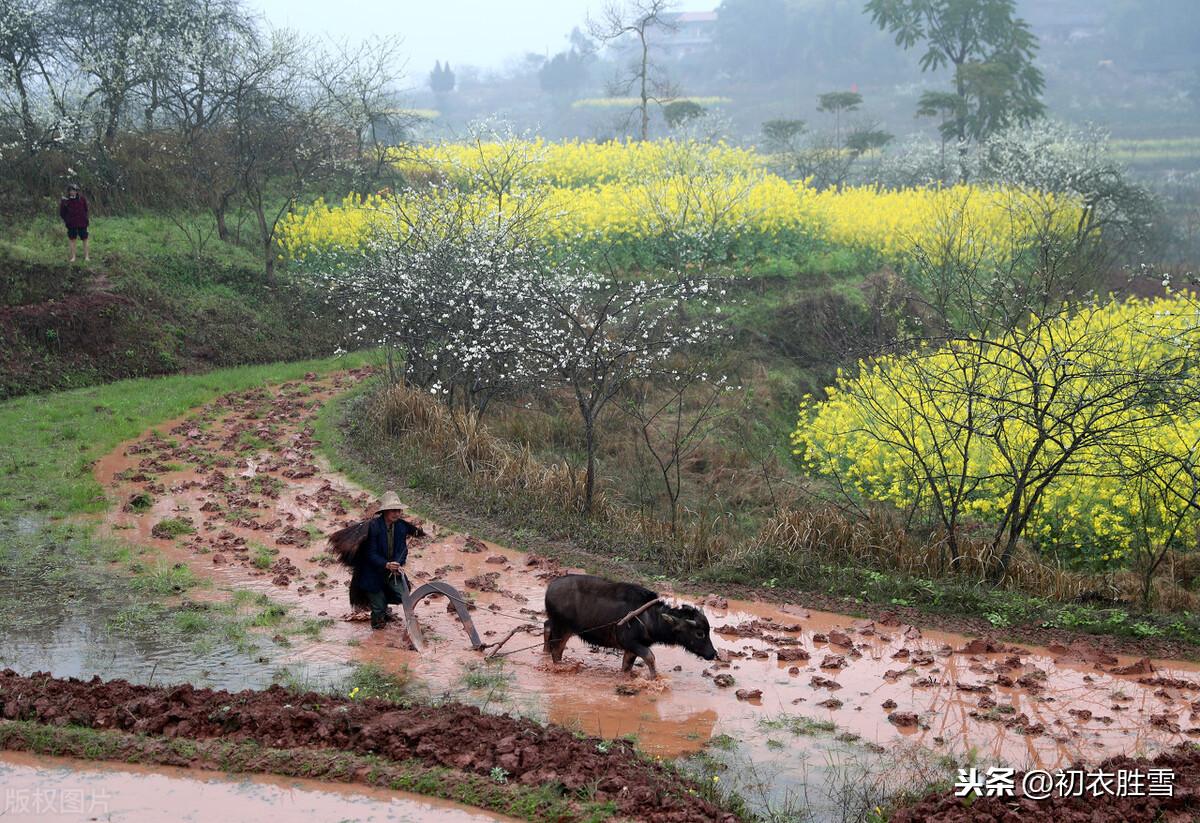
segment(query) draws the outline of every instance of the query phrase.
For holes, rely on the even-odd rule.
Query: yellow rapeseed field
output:
[[[685,146],[673,141],[618,142],[591,143],[574,140],[550,142],[537,138],[532,140],[483,142],[441,143],[396,155],[396,165],[402,171],[436,171],[456,183],[470,182],[472,175],[511,156],[515,165],[524,167],[518,182],[530,183],[536,181],[567,188],[607,183],[632,183],[659,176],[684,149],[690,148],[707,163],[726,172],[748,174],[763,169],[765,158],[756,152],[723,144]]]
[[[540,225],[545,241],[614,253],[629,264],[650,265],[686,245],[722,260],[797,255],[814,243],[836,244],[895,258],[919,248],[936,249],[951,234],[1006,257],[1020,250],[1034,224],[1049,212],[1069,231],[1079,212],[1070,204],[1056,203],[1054,195],[1000,187],[950,186],[889,191],[870,186],[817,190],[803,181],[789,181],[764,171],[761,155],[743,149],[663,141],[640,143],[546,143],[540,141],[437,145],[401,162],[404,168],[437,172],[452,189],[472,199],[481,216],[497,208],[487,189],[537,191],[544,195]],[[361,249],[376,231],[392,223],[388,203],[407,205],[415,198],[446,195],[413,188],[391,200],[380,195],[351,196],[336,205],[319,201],[286,217],[279,241],[285,256],[298,261]]]
[[[970,492],[961,508],[964,521],[995,522],[1013,493],[1004,455],[1020,458],[1040,432],[1033,415],[1033,391],[1048,399],[1046,420],[1084,420],[1100,403],[1112,434],[1072,455],[1062,474],[1047,487],[1024,534],[1044,547],[1060,549],[1098,563],[1120,565],[1141,545],[1161,545],[1172,537],[1192,541],[1200,514],[1186,503],[1190,482],[1178,471],[1200,448],[1200,411],[1186,418],[1153,415],[1153,397],[1131,397],[1127,408],[1115,394],[1136,389],[1120,375],[1127,370],[1147,374],[1200,346],[1200,304],[1192,293],[1151,300],[1112,301],[1045,324],[1036,335],[1012,334],[985,357],[955,356],[948,347],[913,357],[885,357],[840,375],[821,403],[807,397],[792,439],[794,449],[812,472],[833,477],[864,498],[892,503],[903,509],[932,506],[931,489],[953,489],[963,477]],[[1051,464],[1075,434],[1064,425],[1044,447],[1041,463]],[[1029,366],[1066,356],[1053,383]],[[1146,484],[1128,479],[1149,464]]]

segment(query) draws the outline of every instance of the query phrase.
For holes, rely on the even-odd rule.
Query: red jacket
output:
[[[86,198],[81,194],[76,198],[63,197],[60,202],[59,215],[68,228],[82,229],[88,227],[88,204]]]

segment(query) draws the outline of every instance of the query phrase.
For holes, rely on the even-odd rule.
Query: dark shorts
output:
[[[88,239],[88,231],[87,227],[78,228],[72,227],[68,227],[67,230],[69,239],[74,239],[79,238],[84,239]]]

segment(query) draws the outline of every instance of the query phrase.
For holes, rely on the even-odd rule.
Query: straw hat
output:
[[[403,506],[396,492],[389,490],[383,494],[378,503],[377,513],[381,513],[385,511],[394,510],[402,510]]]

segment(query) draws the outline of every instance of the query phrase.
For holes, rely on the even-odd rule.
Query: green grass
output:
[[[175,628],[185,635],[195,635],[204,633],[212,624],[211,618],[202,611],[196,610],[187,610],[178,612],[174,616]]]
[[[288,614],[288,607],[278,604],[271,604],[266,606],[254,616],[250,622],[250,626],[270,628],[281,625]]]
[[[776,717],[760,719],[759,725],[766,729],[787,731],[797,736],[811,736],[830,733],[836,730],[836,725],[832,722],[814,719],[799,715],[782,714]]]
[[[178,518],[167,518],[155,524],[154,529],[155,536],[173,539],[181,535],[194,533],[195,529],[190,523]]]
[[[252,551],[251,562],[258,569],[265,570],[269,568],[274,561],[275,556],[279,555],[279,549],[256,543],[252,543],[251,546]]]
[[[153,596],[164,597],[184,592],[198,585],[199,581],[190,567],[183,564],[171,564],[161,560],[144,569],[135,565],[133,569],[135,573],[133,585],[136,590]]]
[[[714,748],[724,751],[731,751],[737,747],[738,741],[730,735],[722,733],[715,736],[709,741],[708,745]]]
[[[93,227],[93,254],[90,263],[66,264],[61,228],[49,216],[0,222],[0,306],[33,306],[55,301],[55,312],[32,311],[36,322],[21,322],[26,310],[18,310],[17,321],[0,325],[0,398],[99,384],[120,379],[275,361],[301,360],[331,352],[345,342],[343,320],[329,309],[323,296],[281,269],[276,283],[267,283],[258,251],[214,241],[198,256],[168,218],[158,214],[98,219]],[[79,441],[81,432],[62,432]]]
[[[161,214],[127,215],[111,217],[93,213],[89,225],[91,268],[108,255],[115,255],[132,258],[150,258],[163,255],[191,256],[195,251],[182,230],[168,217]],[[47,264],[66,262],[68,254],[66,235],[61,222],[54,216],[47,215],[6,223],[0,245],[0,253],[7,253],[16,258]],[[203,254],[223,264],[258,269],[263,265],[258,255],[243,247],[221,242],[215,236],[203,247]],[[189,227],[212,226],[212,215],[180,217]],[[77,251],[79,265],[83,265],[81,243]]]
[[[464,684],[470,689],[504,690],[512,676],[504,668],[502,658],[498,660],[469,665],[465,670],[462,677]]]
[[[0,403],[0,521],[31,514],[52,518],[101,511],[108,505],[102,488],[92,476],[92,464],[124,441],[135,438],[152,426],[174,418],[225,393],[301,378],[308,372],[327,373],[370,363],[371,355],[359,353],[340,358],[225,369],[204,374],[128,380],[95,387],[15,399]],[[64,448],[64,435],[71,432],[79,447]]]
[[[400,704],[412,703],[412,684],[406,669],[396,673],[389,672],[374,664],[359,664],[352,672],[346,680],[342,690],[347,695],[351,695],[356,699],[376,698]]]
[[[133,511],[138,512],[144,512],[150,509],[153,504],[153,500],[149,494],[145,493],[137,493],[130,498],[128,504]]]
[[[300,378],[307,372],[325,373],[364,364],[367,356],[230,369],[205,374],[123,381],[102,386],[40,396],[28,396],[0,403],[0,574],[32,574],[43,584],[67,580],[84,563],[89,573],[75,584],[78,595],[114,603],[108,629],[122,634],[148,636],[202,650],[222,642],[248,654],[256,651],[256,627],[287,635],[317,636],[326,622],[293,619],[262,594],[234,590],[228,603],[180,607],[167,606],[168,601],[201,584],[188,565],[167,563],[147,551],[122,542],[119,537],[97,539],[94,520],[77,518],[115,504],[91,475],[94,461],[152,426],[174,418],[225,393]],[[22,611],[0,605],[0,623],[20,625]],[[62,443],[63,432],[71,433],[70,446]]]

